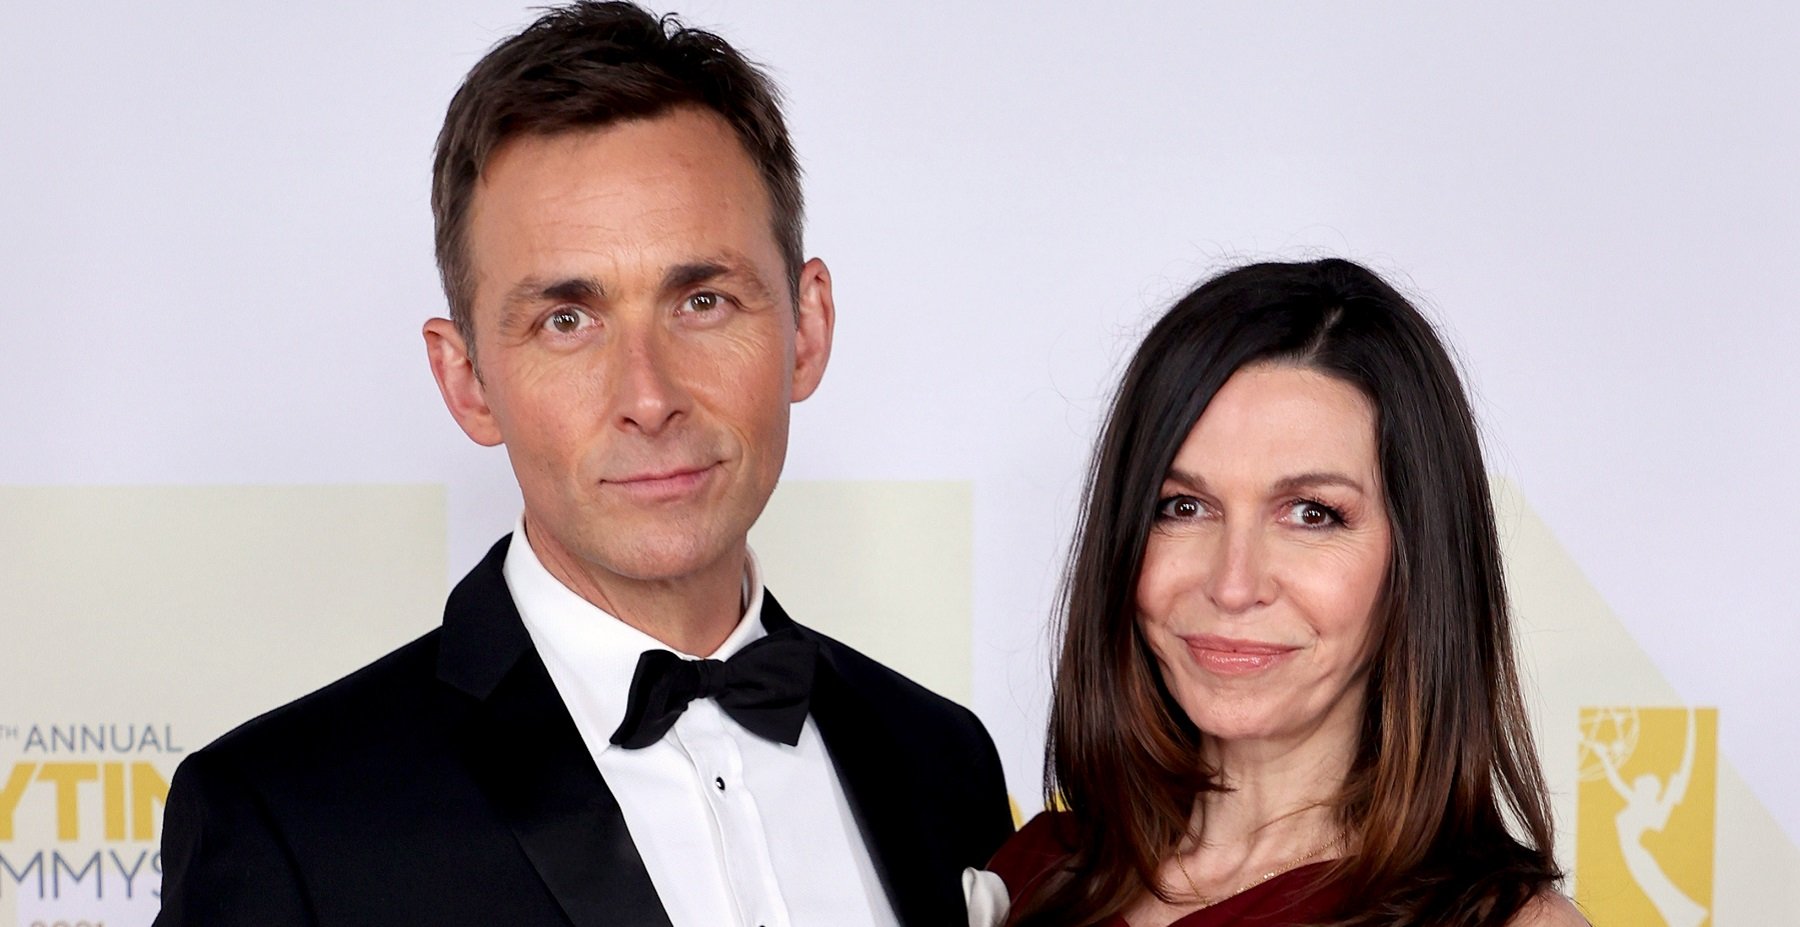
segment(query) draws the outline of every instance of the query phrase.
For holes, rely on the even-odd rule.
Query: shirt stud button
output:
[[[714,779],[716,788],[720,791],[725,791],[726,786],[722,777],[717,777]]]

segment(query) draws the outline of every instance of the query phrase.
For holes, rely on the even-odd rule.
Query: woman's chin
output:
[[[1355,740],[1357,720],[1347,711],[1297,718],[1272,712],[1259,714],[1240,714],[1227,717],[1217,716],[1192,718],[1214,754],[1221,752],[1243,756],[1282,753],[1301,748],[1310,750],[1316,747],[1331,749]]]

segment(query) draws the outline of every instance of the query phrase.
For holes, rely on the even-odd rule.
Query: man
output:
[[[437,148],[433,197],[439,259],[452,314],[424,326],[431,367],[453,418],[478,444],[505,444],[525,501],[520,526],[452,591],[441,628],[329,687],[247,724],[186,759],[170,789],[163,847],[163,925],[889,925],[962,923],[961,868],[981,865],[1012,828],[994,746],[975,717],[840,644],[795,624],[762,586],[745,535],[771,493],[784,460],[790,405],[814,392],[829,358],[834,317],[830,274],[819,260],[802,261],[799,171],[769,81],[721,40],[622,4],[583,3],[552,11],[483,58],[454,97]]]

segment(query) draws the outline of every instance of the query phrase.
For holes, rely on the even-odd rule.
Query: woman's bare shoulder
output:
[[[1567,897],[1557,892],[1544,892],[1536,897],[1508,922],[1508,927],[1591,927],[1590,923]]]

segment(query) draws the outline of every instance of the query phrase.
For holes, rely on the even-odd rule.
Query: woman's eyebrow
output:
[[[1284,477],[1276,482],[1273,487],[1275,493],[1282,493],[1322,486],[1337,486],[1352,490],[1360,494],[1367,494],[1361,481],[1342,473],[1327,471],[1314,471]]]
[[[1164,482],[1179,484],[1182,488],[1197,492],[1204,492],[1207,488],[1206,480],[1199,475],[1171,465],[1164,478]]]
[[[1310,471],[1280,478],[1271,487],[1272,494],[1280,494],[1324,486],[1339,486],[1364,495],[1367,491],[1362,481],[1342,473],[1331,471]],[[1206,491],[1208,487],[1207,481],[1198,474],[1172,466],[1165,475],[1164,482],[1173,483],[1185,489],[1200,492]]]

